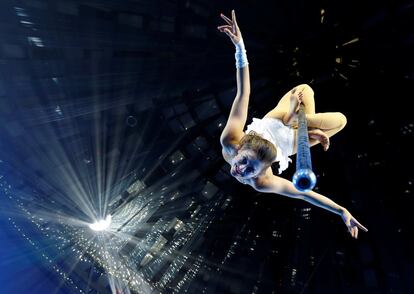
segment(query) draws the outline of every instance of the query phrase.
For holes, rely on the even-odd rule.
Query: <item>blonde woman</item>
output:
[[[340,131],[346,125],[347,119],[341,112],[321,113],[315,113],[314,93],[310,86],[303,84],[295,87],[284,95],[274,109],[268,112],[262,119],[254,118],[252,123],[244,130],[247,118],[247,113],[250,94],[250,86],[249,69],[246,52],[242,36],[236,20],[236,16],[233,9],[231,19],[221,14],[225,24],[218,27],[219,31],[226,34],[235,46],[237,91],[226,125],[220,137],[223,157],[231,166],[230,172],[239,182],[249,185],[258,191],[266,193],[273,193],[304,200],[341,216],[353,238],[358,238],[358,227],[365,232],[369,231],[353,217],[348,210],[326,197],[313,191],[307,192],[299,192],[291,182],[281,177],[274,175],[271,168],[272,163],[279,162],[279,174],[286,169],[291,161],[290,156],[296,153],[297,112],[300,104],[304,105],[307,120],[310,146],[321,144],[325,151],[328,150],[330,142],[329,138]]]

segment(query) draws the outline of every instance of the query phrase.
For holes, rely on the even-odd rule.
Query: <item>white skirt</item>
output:
[[[274,144],[277,150],[277,156],[275,161],[279,161],[279,169],[278,171],[280,175],[284,170],[288,168],[290,162],[292,162],[291,158],[289,158],[294,152],[294,129],[285,125],[284,125],[282,121],[278,119],[266,117],[262,119],[254,118],[253,119],[252,123],[247,126],[245,133],[247,134],[251,131],[255,132],[263,138],[269,141]]]

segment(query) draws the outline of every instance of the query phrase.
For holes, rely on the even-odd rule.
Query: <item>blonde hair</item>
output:
[[[276,158],[277,152],[276,147],[269,141],[263,138],[253,131],[251,131],[241,139],[239,143],[239,149],[249,149],[255,152],[257,156],[257,159],[265,163],[266,164],[271,165]]]

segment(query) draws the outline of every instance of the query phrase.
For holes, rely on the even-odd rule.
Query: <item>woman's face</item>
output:
[[[257,177],[262,171],[265,166],[265,164],[257,159],[256,154],[253,150],[244,149],[238,151],[238,154],[232,159],[231,164],[231,171],[232,176],[239,178],[247,179]]]

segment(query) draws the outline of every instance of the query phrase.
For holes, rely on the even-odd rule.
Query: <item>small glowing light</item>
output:
[[[89,224],[90,229],[94,230],[95,231],[103,231],[107,229],[110,226],[112,217],[110,216],[112,215],[108,215],[105,220],[100,220],[92,224]]]
[[[29,37],[27,38],[30,44],[38,47],[44,47],[44,43],[43,42],[40,38],[36,37]]]
[[[338,74],[344,79],[347,80],[349,79],[344,75],[341,73]]]
[[[349,41],[344,43],[344,44],[341,45],[344,46],[345,46],[359,41],[359,38],[357,37]]]

